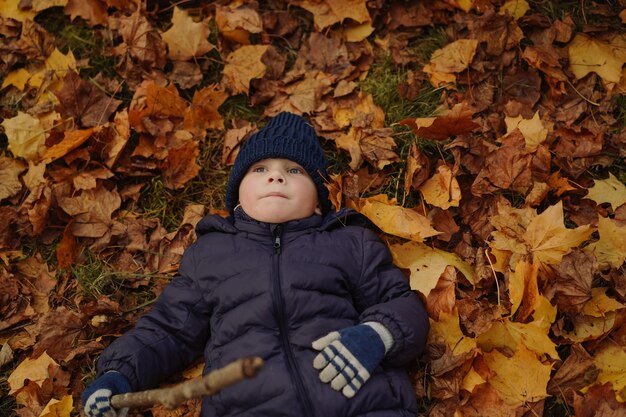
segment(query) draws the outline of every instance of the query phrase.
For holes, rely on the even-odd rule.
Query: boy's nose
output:
[[[276,181],[279,183],[283,183],[284,181],[284,177],[278,172],[274,172],[270,174],[268,178],[268,182],[272,183],[272,182]]]

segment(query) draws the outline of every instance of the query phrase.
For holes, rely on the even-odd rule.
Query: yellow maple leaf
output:
[[[582,312],[586,315],[594,317],[605,317],[607,313],[616,311],[624,308],[624,304],[621,303],[613,298],[609,297],[606,293],[607,289],[606,287],[595,287],[591,289],[592,298],[586,302],[583,307]]]
[[[21,9],[19,6],[22,0],[0,0],[0,17],[13,19],[20,22],[24,22],[26,20],[34,20],[34,18],[38,13],[29,8]]]
[[[507,135],[517,129],[521,132],[525,140],[525,146],[529,151],[534,152],[540,144],[544,143],[549,133],[549,127],[540,119],[538,111],[537,113],[536,111],[532,119],[524,119],[521,115],[516,117],[505,117],[505,121],[507,128]]]
[[[616,48],[611,44],[593,38],[584,34],[578,33],[569,45],[569,50],[570,69],[578,79],[585,77],[589,72],[594,72],[607,82],[619,83],[622,75],[622,67],[625,62],[624,53],[616,53]]]
[[[603,337],[612,330],[616,322],[616,312],[608,312],[602,317],[596,317],[584,315],[577,315],[572,318],[572,328],[563,331],[561,336],[572,342],[581,343],[590,340],[595,340]]]
[[[346,26],[342,31],[344,39],[349,42],[360,42],[366,39],[375,29],[370,22],[366,22],[359,24]]]
[[[34,11],[38,12],[54,7],[65,7],[69,0],[32,0],[31,6]]]
[[[509,274],[508,286],[511,304],[511,314],[515,314],[524,300],[523,309],[518,313],[519,320],[523,321],[535,310],[535,306],[539,299],[539,292],[537,279],[538,277],[538,265],[522,260],[515,265],[515,270]]]
[[[622,402],[626,402],[626,352],[623,347],[612,341],[605,341],[599,349],[594,353],[594,362],[600,371],[595,384],[600,384],[611,383],[612,387],[616,394],[617,399]]]
[[[168,46],[168,57],[173,60],[179,60],[184,61],[204,54],[212,50],[214,47],[208,40],[210,33],[208,19],[197,22],[183,9],[175,6],[172,18],[172,26],[165,32],[161,36]]]
[[[31,77],[30,72],[23,68],[19,68],[18,70],[12,71],[6,75],[1,87],[3,89],[6,87],[11,85],[17,88],[18,90],[23,91],[26,84]]]
[[[526,348],[522,343],[513,350],[513,357],[506,356],[495,349],[488,353],[484,353],[482,356],[494,375],[487,378],[489,383],[496,389],[504,402],[510,405],[523,405],[524,403],[540,401],[548,396],[546,389],[550,379],[551,365],[542,363],[535,353]]]
[[[440,313],[438,321],[430,320],[430,331],[428,337],[430,343],[439,343],[447,345],[454,356],[473,351],[476,347],[476,343],[475,339],[464,335],[460,327],[460,320],[456,308],[451,314],[443,311]]]
[[[41,154],[45,149],[45,140],[46,136],[38,118],[23,112],[19,111],[15,117],[4,120],[1,124],[4,128],[8,141],[8,148],[15,157],[21,157],[27,160],[33,161],[38,159]]]
[[[477,347],[487,352],[497,348],[509,350],[515,350],[521,344],[538,355],[547,355],[556,360],[560,359],[559,358],[555,343],[549,338],[550,323],[543,320],[537,320],[527,323],[514,322],[509,319],[505,319],[501,321],[494,321],[492,327],[487,331],[476,338]]]
[[[321,32],[323,29],[336,23],[341,23],[346,19],[350,19],[358,23],[363,23],[371,20],[366,4],[366,0],[331,0],[313,1],[305,0],[299,5],[303,8],[313,14],[315,30]]]
[[[232,94],[244,93],[248,96],[251,79],[263,78],[267,69],[266,65],[261,62],[261,59],[268,49],[270,45],[244,45],[228,55],[223,71],[223,76],[232,90]]]
[[[50,374],[49,370],[50,366],[58,367],[59,365],[45,352],[35,359],[27,358],[18,365],[9,376],[7,380],[10,388],[9,395],[14,394],[24,387],[27,380],[34,382],[41,387],[46,380],[50,378]]]
[[[604,180],[594,180],[594,186],[588,189],[588,195],[585,197],[594,201],[598,204],[609,202],[614,210],[626,203],[626,186],[612,174],[609,172],[609,178]]]
[[[598,241],[587,246],[585,250],[593,253],[601,267],[605,267],[610,266],[618,268],[626,261],[626,225],[621,226],[616,220],[608,218],[599,217],[598,222],[598,232],[600,237]]]
[[[437,87],[440,86],[442,81],[456,80],[455,74],[467,69],[475,54],[478,44],[477,39],[459,39],[433,52],[429,64],[423,67],[423,71],[431,76],[431,84]]]
[[[533,263],[538,263],[542,266],[548,264],[556,264],[560,263],[562,256],[588,239],[593,232],[589,225],[580,226],[574,229],[567,229],[564,225],[562,201],[559,201],[556,205],[550,206],[543,212],[537,215],[535,211],[529,208],[517,209],[498,204],[498,214],[489,220],[497,230],[492,233],[493,239],[489,242],[492,248],[502,252],[508,252],[509,258],[506,262],[511,266],[515,265],[524,257],[532,256]]]
[[[65,395],[59,400],[52,398],[38,417],[70,417],[71,413],[73,409],[73,400],[72,395]]]
[[[395,200],[390,200],[385,194],[380,194],[362,200],[362,206],[360,212],[367,217],[384,232],[393,235],[420,242],[425,238],[434,236],[441,233],[432,228],[430,220],[413,209],[408,209],[397,205]]]
[[[437,168],[436,173],[423,184],[419,189],[427,203],[441,208],[445,210],[451,207],[458,207],[461,199],[461,191],[457,179],[453,176],[452,171],[447,165],[442,165]]]
[[[523,16],[531,8],[526,0],[509,0],[504,4],[502,5],[499,11],[500,14],[504,14],[508,12],[508,14],[512,16],[516,21]]]
[[[457,7],[466,12],[469,12],[473,6],[473,0],[455,0]]]
[[[470,282],[474,283],[475,279],[475,273],[473,267],[464,261],[455,254],[437,249],[418,242],[406,242],[408,243],[391,245],[390,248],[395,264],[402,268],[410,269],[410,284],[412,289],[418,291],[427,297],[437,284],[446,267],[450,265],[456,267]]]

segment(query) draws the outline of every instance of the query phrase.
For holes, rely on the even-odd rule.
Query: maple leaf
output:
[[[172,26],[165,32],[161,36],[168,46],[168,57],[173,60],[179,60],[184,61],[204,54],[212,50],[214,47],[208,40],[210,33],[208,19],[197,22],[191,17],[187,11],[175,6],[172,19]]]
[[[526,323],[513,322],[509,319],[505,319],[500,321],[494,321],[490,329],[476,338],[476,343],[479,348],[486,352],[498,349],[505,351],[514,351],[521,345],[533,352],[539,356],[546,355],[558,361],[559,357],[555,344],[548,335],[550,324],[542,320],[537,320]]]
[[[365,0],[323,0],[319,2],[315,2],[307,0],[303,0],[299,5],[313,14],[315,28],[317,32],[322,32],[323,29],[336,23],[340,23],[347,19],[351,19],[359,23],[370,21],[369,11],[367,9]]]
[[[555,300],[560,312],[580,312],[585,304],[591,297],[591,292],[594,275],[597,271],[597,266],[593,254],[588,254],[580,250],[576,249],[564,256],[560,264],[555,267],[557,274],[555,285]]]
[[[89,128],[91,129],[66,131],[62,140],[58,143],[47,149],[43,154],[41,158],[45,163],[49,163],[64,156],[81,145],[90,138],[95,131],[99,131],[100,129]]]
[[[599,384],[610,382],[615,393],[617,400],[623,403],[626,402],[626,352],[623,347],[618,344],[609,341],[603,343],[600,347],[594,354],[594,360],[595,364],[600,371],[598,375],[596,383]]]
[[[539,265],[529,263],[522,260],[515,265],[514,272],[510,273],[508,283],[509,293],[511,304],[511,314],[518,313],[518,320],[523,321],[535,311],[535,306],[538,302],[540,297],[537,279],[537,273]],[[518,311],[521,304],[522,308]]]
[[[170,189],[177,189],[183,187],[186,183],[197,175],[200,170],[200,168],[196,161],[199,154],[198,142],[189,141],[180,147],[168,150],[168,155],[162,167],[164,185]]]
[[[499,10],[499,14],[508,14],[516,20],[520,19],[521,17],[525,15],[530,8],[529,3],[525,0],[509,0],[501,6]]]
[[[216,5],[215,14],[215,21],[220,32],[220,34],[226,38],[242,44],[250,44],[250,33],[261,33],[263,29],[263,22],[257,11],[247,5],[233,4],[226,6]]]
[[[525,139],[526,149],[532,152],[536,151],[538,146],[543,143],[544,143],[550,131],[548,123],[543,123],[539,117],[539,113],[536,111],[532,119],[525,119],[521,116],[515,117],[505,117],[505,121],[507,128],[507,134],[510,134],[514,129],[519,129]]]
[[[70,417],[70,414],[73,409],[73,399],[72,395],[65,395],[59,400],[52,398],[46,405],[39,417]]]
[[[454,136],[470,133],[480,126],[472,120],[473,110],[467,107],[464,103],[456,105],[441,116],[425,118],[409,119],[402,120],[399,124],[411,126],[414,131],[416,136],[436,140],[447,140]]]
[[[128,115],[130,126],[140,132],[147,132],[159,135],[157,122],[161,119],[178,118],[184,117],[185,112],[188,106],[186,102],[181,98],[175,85],[170,84],[164,88],[153,81],[148,81],[142,85],[143,88],[137,89],[130,106]],[[156,131],[150,132],[156,124]]]
[[[67,117],[74,117],[83,127],[91,127],[103,124],[108,121],[110,116],[117,108],[121,102],[111,97],[109,97],[91,83],[81,79],[78,73],[74,71],[69,71],[63,80],[63,87],[55,93],[60,102],[59,109],[62,114]]]
[[[419,242],[426,238],[439,234],[439,232],[432,228],[430,222],[426,217],[419,214],[416,210],[404,208],[397,205],[395,200],[390,200],[386,195],[380,194],[362,200],[362,205],[360,212],[370,219],[373,223],[386,233],[398,236]]]
[[[22,0],[4,0],[0,2],[0,16],[6,19],[13,19],[18,21],[23,22],[28,20],[33,21],[35,16],[37,15],[37,12],[29,8],[23,8],[19,7],[20,1]]]
[[[459,320],[458,311],[455,310],[451,313],[441,312],[439,320],[435,321],[431,320],[428,341],[429,344],[440,343],[446,345],[450,350],[452,354],[456,356],[471,352],[476,349],[476,343],[475,339],[464,335],[461,329]]]
[[[166,62],[165,44],[157,32],[143,13],[142,8],[138,7],[132,15],[120,17],[117,25],[124,42],[116,46],[112,52],[123,57],[127,55],[137,60],[142,64],[150,67],[163,68]]]
[[[582,309],[582,313],[588,316],[595,317],[606,317],[608,313],[622,309],[626,306],[613,298],[609,297],[606,293],[608,288],[604,287],[595,287],[591,289],[591,298],[587,300]]]
[[[270,47],[269,45],[245,45],[234,51],[226,57],[226,64],[222,72],[226,84],[230,89],[233,95],[241,93],[249,95],[250,81],[264,77],[267,67],[262,61],[263,55],[267,52]]]
[[[451,207],[458,207],[461,197],[461,192],[460,187],[450,168],[446,165],[440,165],[437,169],[436,173],[422,185],[419,189],[427,203],[441,208],[445,210]]]
[[[513,351],[511,357],[505,355],[495,349],[488,353],[483,353],[483,358],[493,374],[486,379],[496,389],[504,402],[510,405],[521,405],[525,403],[538,401],[547,397],[546,387],[551,375],[551,365],[542,363],[534,352],[519,344]]]
[[[36,383],[40,388],[44,382],[50,378],[49,367],[59,367],[59,364],[54,361],[47,353],[44,352],[34,359],[27,358],[20,363],[6,379],[10,389],[9,394],[12,395],[16,393],[24,387],[27,380]]]
[[[45,149],[45,145],[46,135],[42,127],[39,119],[24,112],[18,111],[17,116],[3,120],[1,124],[4,128],[8,141],[8,148],[14,156],[33,161],[38,159],[41,154]]]
[[[574,229],[568,229],[564,227],[564,223],[562,202],[560,201],[555,205],[551,206],[539,215],[533,209],[517,209],[498,204],[498,214],[489,221],[497,230],[492,233],[493,239],[489,242],[492,248],[509,252],[511,257],[507,264],[515,265],[521,257],[532,256],[533,263],[537,262],[541,265],[558,264],[563,256],[573,248],[579,245],[589,238],[593,231],[588,224]]]
[[[607,82],[619,83],[622,75],[622,67],[626,61],[626,57],[619,51],[619,47],[612,44],[619,42],[619,36],[614,37],[610,44],[581,33],[576,35],[569,45],[568,52],[569,52],[570,68],[578,80],[584,77],[590,72],[594,72]]]
[[[608,265],[618,268],[626,261],[626,225],[622,225],[614,219],[600,217],[598,220],[598,232],[600,236],[599,240],[589,245],[584,249],[594,254],[601,267],[605,267]]]
[[[570,353],[551,379],[548,384],[547,391],[552,395],[567,395],[568,391],[575,392],[592,383],[596,380],[599,370],[596,366],[593,358],[585,349],[581,344],[573,344]]]
[[[454,83],[456,79],[455,73],[458,73],[468,68],[473,59],[478,45],[478,41],[474,39],[459,39],[433,52],[429,63],[423,67],[423,71],[430,75],[431,84],[435,87],[443,86],[450,83]]]
[[[75,236],[92,237],[98,238],[103,236],[108,232],[112,222],[111,215],[121,206],[121,199],[116,190],[109,191],[102,187],[92,190],[85,190],[80,195],[73,197],[61,197],[59,200],[59,206],[67,213],[75,218],[72,230]]]
[[[419,292],[428,297],[430,293],[437,285],[442,275],[448,266],[453,266],[463,273],[468,281],[474,282],[475,278],[475,274],[474,269],[455,254],[431,247],[419,242],[408,242],[403,244],[395,244],[390,246],[390,250],[392,254],[395,264],[401,268],[405,268],[410,270],[410,280],[411,288]]]
[[[5,156],[0,156],[0,201],[13,196],[19,192],[22,188],[22,184],[19,179],[20,174],[26,169],[26,165],[21,161]]]
[[[594,201],[598,204],[606,203],[609,202],[614,210],[626,203],[626,186],[611,173],[609,173],[609,178],[604,180],[594,180],[594,186],[589,188],[586,198],[588,198]]]
[[[185,129],[192,131],[202,129],[224,129],[224,121],[218,110],[228,97],[226,93],[220,86],[213,84],[196,91],[193,96],[192,103],[185,111],[183,125]]]
[[[69,14],[72,20],[76,20],[76,17],[80,17],[86,21],[92,26],[99,25],[104,25],[108,22],[107,5],[104,1],[98,0],[67,0],[67,3],[64,8],[64,14]]]

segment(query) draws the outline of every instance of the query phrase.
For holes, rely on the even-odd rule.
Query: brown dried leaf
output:
[[[166,187],[170,189],[178,189],[184,186],[190,180],[196,176],[200,170],[200,167],[196,161],[199,155],[199,150],[198,143],[193,141],[189,141],[180,147],[169,149],[167,157],[162,167],[163,178],[163,182]]]

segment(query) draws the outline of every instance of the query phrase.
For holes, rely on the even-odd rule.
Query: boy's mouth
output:
[[[272,192],[267,194],[263,197],[274,197],[287,198],[286,195],[283,194],[278,192]]]

